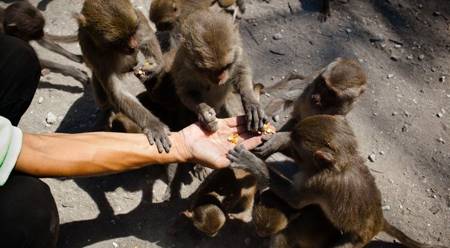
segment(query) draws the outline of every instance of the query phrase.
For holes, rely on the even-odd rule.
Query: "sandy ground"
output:
[[[268,85],[293,69],[306,74],[315,71],[339,56],[358,58],[368,72],[369,88],[349,116],[359,140],[361,153],[367,158],[372,154],[373,162],[367,161],[383,194],[383,208],[388,219],[414,238],[426,242],[450,246],[450,77],[450,0],[373,0],[363,1],[353,0],[346,4],[336,1],[332,2],[332,18],[324,25],[317,21],[318,1],[294,0],[248,1],[246,13],[241,23],[241,32],[254,70],[255,80]],[[196,233],[185,223],[177,223],[179,212],[186,208],[187,200],[181,200],[165,203],[156,203],[165,185],[158,180],[160,168],[154,167],[126,174],[96,178],[70,179],[44,179],[50,185],[60,212],[61,230],[60,247],[262,247],[268,242],[256,237],[250,225],[230,222],[216,238],[206,238]],[[84,90],[81,84],[73,79],[56,74],[43,76],[32,105],[20,123],[22,129],[29,132],[79,132],[92,129],[97,111],[90,89]],[[82,0],[33,1],[43,10],[47,20],[46,31],[55,34],[75,33],[76,25],[70,14],[81,9]],[[63,63],[72,64],[86,70],[84,66],[77,65],[34,45],[41,56]],[[373,242],[370,247],[397,247],[389,236],[376,237],[387,242]],[[49,111],[57,116],[56,124],[50,125],[45,121]],[[134,4],[144,10],[148,9],[149,1],[135,0]],[[137,81],[129,83],[130,89],[137,94],[142,88]],[[195,189],[195,182],[182,188],[185,197]],[[79,46],[74,44],[66,48],[79,53]],[[10,1],[0,1],[1,6]]]

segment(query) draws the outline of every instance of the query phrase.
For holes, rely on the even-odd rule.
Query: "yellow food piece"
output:
[[[236,133],[228,137],[227,141],[231,142],[229,143],[237,144],[239,140],[239,135]]]
[[[275,132],[275,131],[269,123],[267,123],[263,125],[262,132],[258,132],[261,134],[274,134]]]

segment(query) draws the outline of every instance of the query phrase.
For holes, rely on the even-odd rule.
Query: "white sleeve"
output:
[[[22,145],[22,133],[20,129],[16,127],[12,126],[9,120],[5,118],[0,116],[0,186],[5,184],[9,176],[15,165],[21,149]]]

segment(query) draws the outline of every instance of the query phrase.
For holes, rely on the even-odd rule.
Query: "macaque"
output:
[[[313,75],[310,83],[294,103],[294,108],[289,121],[279,132],[270,137],[264,137],[265,142],[253,151],[261,157],[267,157],[278,151],[289,153],[286,149],[289,142],[290,130],[292,126],[309,116],[320,114],[339,115],[345,115],[352,109],[354,104],[359,97],[366,90],[367,78],[366,74],[361,66],[356,60],[338,58],[321,70],[317,76]]]
[[[79,25],[78,38],[85,63],[92,71],[92,83],[98,104],[103,110],[108,111],[112,110],[116,113],[120,112],[135,122],[147,137],[151,145],[156,145],[159,152],[169,152],[171,145],[169,138],[170,132],[168,127],[164,124],[138,101],[135,97],[123,88],[122,81],[128,73],[132,72],[137,64],[137,55],[139,51],[146,58],[152,58],[156,61],[155,66],[155,75],[162,67],[162,53],[155,35],[148,22],[140,11],[136,10],[128,0],[103,1],[99,0],[85,0],[81,13],[76,16]]]
[[[76,55],[64,49],[48,37],[49,35],[44,33],[45,19],[39,10],[27,1],[20,1],[9,5],[6,9],[0,8],[0,32],[3,32],[8,35],[14,36],[27,42],[34,40],[40,45],[73,61],[79,63],[83,62],[81,55]],[[89,83],[89,78],[86,73],[73,66],[64,65],[40,58],[40,63],[42,67],[56,73],[60,73],[66,76],[70,76],[81,82],[84,86]]]
[[[214,132],[218,129],[216,114],[221,112],[226,102],[227,96],[233,93],[234,87],[240,95],[247,119],[247,129],[253,131],[259,131],[267,121],[266,117],[255,94],[252,79],[252,72],[242,47],[241,40],[238,28],[225,13],[213,13],[209,11],[199,11],[195,15],[191,15],[182,23],[181,28],[182,41],[176,54],[171,71],[177,94],[182,103],[191,111],[197,115],[200,122],[207,131]]]
[[[151,21],[156,25],[158,31],[166,31],[173,30],[181,21],[181,19],[185,18],[190,14],[196,11],[201,10],[208,10],[212,6],[217,3],[218,6],[226,11],[230,10],[234,17],[238,14],[236,8],[238,8],[241,13],[245,13],[245,5],[244,0],[154,0],[151,4],[149,16]]]
[[[226,220],[225,216],[231,219],[235,219],[247,223],[251,221],[254,201],[254,197],[256,192],[256,182],[254,177],[249,173],[241,169],[227,169],[216,170],[211,173],[199,187],[193,195],[191,206],[189,210],[185,211],[185,215],[191,219],[195,227],[209,236],[214,236],[222,227]]]
[[[301,210],[310,205],[318,205],[326,217],[342,234],[332,247],[363,247],[370,242],[373,237],[382,231],[397,239],[407,247],[435,247],[416,242],[392,225],[384,218],[381,206],[381,194],[363,158],[359,155],[357,142],[353,131],[344,116],[334,115],[316,115],[304,119],[293,128],[289,145],[294,159],[303,170],[294,175],[294,181],[291,185],[273,184],[269,187],[282,199],[293,208]],[[247,150],[241,145],[230,152],[228,157],[232,163],[229,167],[249,170],[254,176],[263,178],[257,179],[258,183],[266,183],[258,187],[268,187],[270,180],[266,163]]]

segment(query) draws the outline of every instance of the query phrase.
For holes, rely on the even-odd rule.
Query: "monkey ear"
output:
[[[331,153],[321,150],[317,150],[314,154],[314,160],[321,165],[323,165],[330,168],[334,167],[336,161],[334,157]]]
[[[84,15],[80,13],[74,13],[73,16],[77,21],[80,27],[85,27],[87,23],[86,19]]]

